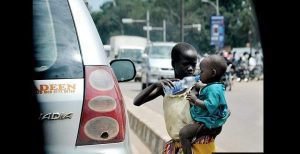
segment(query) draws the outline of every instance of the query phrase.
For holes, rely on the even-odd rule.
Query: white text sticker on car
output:
[[[73,115],[73,113],[71,112],[67,112],[69,113],[45,113],[47,114],[41,113],[39,119],[42,120],[58,120],[71,119]]]

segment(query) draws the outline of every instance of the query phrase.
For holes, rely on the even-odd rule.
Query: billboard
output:
[[[209,44],[214,45],[215,45],[219,47],[220,48],[222,48],[224,45],[225,28],[224,23],[224,17],[222,16],[211,16],[211,43]]]

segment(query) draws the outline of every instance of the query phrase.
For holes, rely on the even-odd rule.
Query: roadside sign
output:
[[[224,46],[224,37],[225,33],[224,22],[224,17],[222,16],[211,16],[211,43],[209,44],[213,45],[217,45],[220,49],[221,48]]]

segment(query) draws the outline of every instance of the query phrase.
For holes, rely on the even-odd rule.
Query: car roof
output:
[[[152,42],[148,45],[167,45],[168,46],[169,45],[173,46],[177,44],[174,42]]]

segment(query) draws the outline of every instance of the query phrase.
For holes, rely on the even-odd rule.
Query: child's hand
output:
[[[187,95],[186,99],[190,102],[188,103],[195,105],[195,103],[197,99],[196,95],[192,93],[187,94]]]

